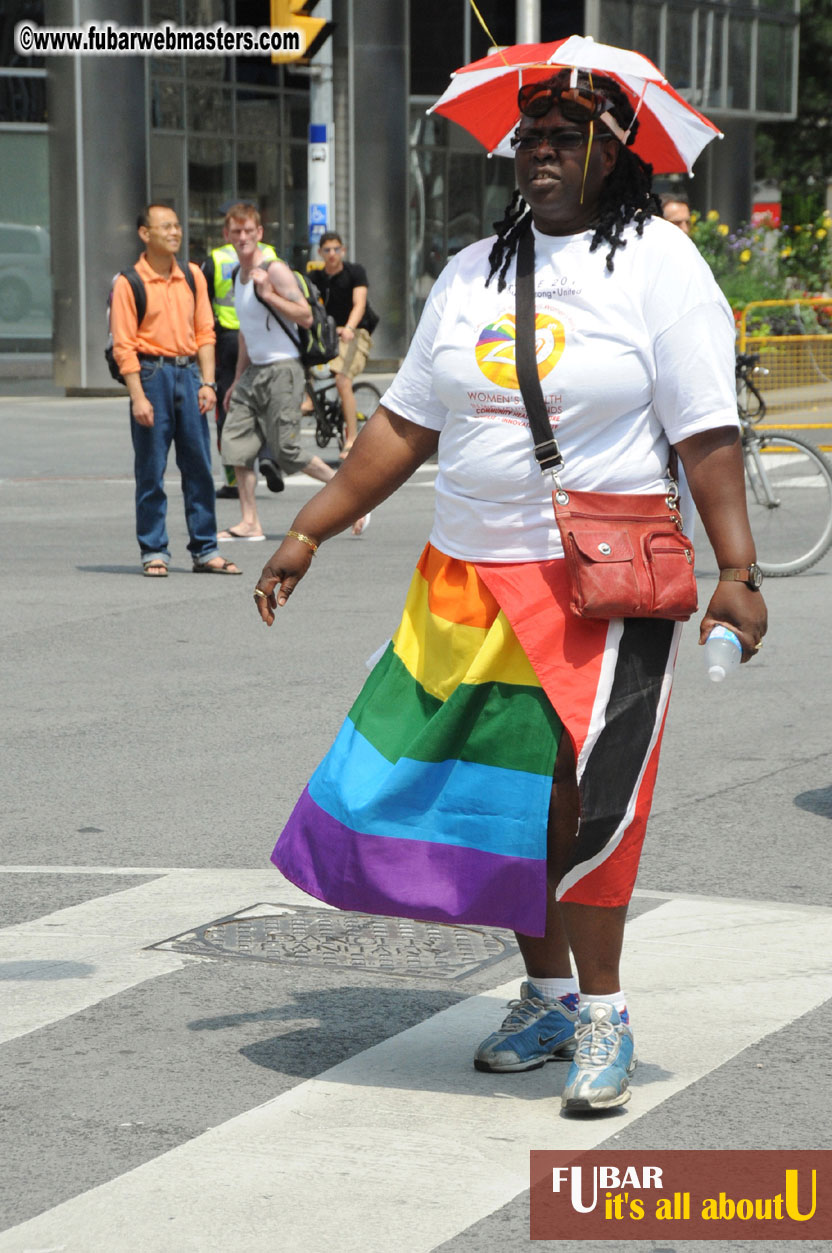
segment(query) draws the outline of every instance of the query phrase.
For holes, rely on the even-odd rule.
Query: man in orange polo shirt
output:
[[[218,554],[209,431],[205,415],[214,408],[216,397],[213,315],[204,277],[197,266],[190,266],[196,297],[176,260],[183,234],[176,213],[166,205],[150,204],[138,217],[138,233],[146,249],[134,267],[145,285],[147,308],[140,326],[129,281],[121,274],[114,285],[111,312],[114,356],[129,391],[135,469],[137,534],[145,576],[166,578],[170,557],[166,524],[167,500],[164,488],[164,474],[172,442],[180,472],[194,573],[240,574],[241,570]]]

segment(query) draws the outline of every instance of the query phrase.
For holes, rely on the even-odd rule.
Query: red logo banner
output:
[[[832,1241],[832,1150],[692,1150],[571,1152],[542,1150],[531,1152],[531,1240],[717,1240],[801,1240]]]

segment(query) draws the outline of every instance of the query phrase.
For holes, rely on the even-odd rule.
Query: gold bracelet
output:
[[[313,556],[317,554],[318,544],[308,536],[295,530],[288,530],[286,534],[288,537],[292,537],[305,544],[311,549]]]

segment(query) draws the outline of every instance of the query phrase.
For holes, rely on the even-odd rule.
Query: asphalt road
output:
[[[365,538],[334,538],[271,632],[255,616],[250,592],[271,544],[223,546],[244,568],[243,578],[192,580],[176,468],[168,468],[173,565],[167,581],[142,579],[134,539],[130,442],[123,401],[0,396],[2,563],[2,906],[0,910],[0,1058],[7,1082],[0,1131],[0,1251],[187,1253],[238,1244],[251,1249],[496,1252],[528,1245],[528,1148],[830,1148],[832,953],[832,756],[828,696],[831,557],[803,576],[766,583],[772,628],[759,658],[720,688],[707,682],[692,625],[684,635],[653,814],[628,929],[626,981],[641,1058],[630,1105],[606,1118],[579,1122],[558,1117],[561,1066],[503,1079],[474,1073],[469,1060],[477,1040],[499,1022],[522,969],[514,951],[459,978],[228,957],[153,946],[263,903],[290,911],[312,904],[269,867],[270,848],[312,768],[328,746],[366,673],[365,661],[394,631],[412,568],[430,528],[433,469],[427,466],[376,514]],[[314,484],[298,475],[280,496],[258,490],[263,525],[276,545]],[[703,546],[698,566],[705,598],[714,563]],[[220,526],[238,517],[234,502],[219,502]],[[652,1249],[688,1248],[672,1238]]]

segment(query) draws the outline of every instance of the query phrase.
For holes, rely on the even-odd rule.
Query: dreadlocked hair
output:
[[[631,222],[635,222],[638,237],[642,235],[645,223],[655,213],[661,214],[661,202],[652,190],[653,168],[630,150],[640,126],[627,96],[615,81],[604,76],[592,76],[591,85],[605,95],[613,107],[610,111],[623,130],[631,129],[627,148],[620,145],[615,166],[602,185],[596,221],[592,224],[594,232],[589,251],[594,252],[606,242],[610,245],[606,258],[606,270],[614,272],[614,255],[617,249],[627,247],[623,229]],[[493,224],[497,237],[489,255],[490,270],[486,282],[487,287],[494,275],[498,274],[498,292],[505,289],[507,272],[521,235],[531,226],[531,211],[519,190],[515,190],[502,220]],[[570,71],[565,70],[540,84],[557,88],[567,86]]]

